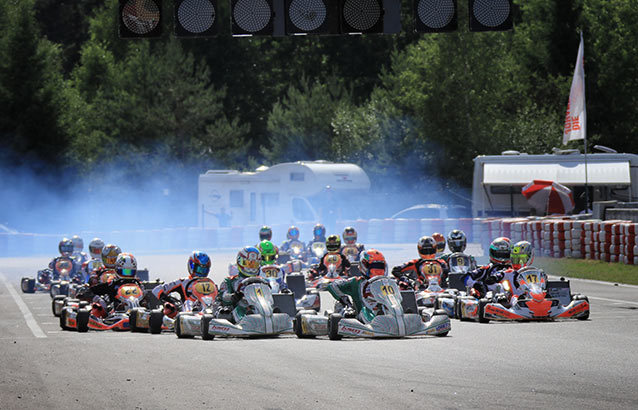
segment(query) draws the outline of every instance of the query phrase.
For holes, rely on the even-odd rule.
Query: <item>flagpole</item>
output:
[[[590,208],[589,205],[588,175],[587,151],[586,122],[586,111],[584,111],[582,129],[583,133],[584,147],[585,176],[585,199],[586,203],[585,209],[585,213],[588,213]],[[586,75],[583,66],[583,107],[586,107],[586,95],[584,84],[585,86],[585,79]],[[583,43],[583,33],[581,29],[580,34],[580,42]],[[584,67],[584,57],[582,63]]]
[[[590,208],[589,209],[589,204],[588,183],[588,172],[587,167],[588,169],[587,156],[587,142],[586,137],[585,135],[584,142],[584,151],[585,173],[585,202],[586,200],[585,209],[585,213],[588,213]]]

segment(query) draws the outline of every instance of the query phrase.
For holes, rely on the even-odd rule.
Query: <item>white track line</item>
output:
[[[36,338],[46,338],[46,335],[39,326],[25,303],[20,296],[13,287],[6,277],[0,273],[0,278],[4,283],[6,287],[21,311],[28,326],[31,330],[33,334]]]
[[[587,297],[590,299],[605,301],[624,304],[629,304],[638,306],[638,302],[636,302],[621,300],[605,298],[590,296]]]

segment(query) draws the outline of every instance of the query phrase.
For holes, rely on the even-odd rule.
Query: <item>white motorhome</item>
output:
[[[320,160],[278,164],[271,167],[262,166],[253,172],[241,172],[234,170],[210,170],[199,176],[198,201],[198,226],[207,228],[223,226],[287,224],[318,221],[320,217],[320,201],[328,186],[337,195],[358,195],[369,191],[370,181],[366,173],[358,165],[343,163],[334,163]]]
[[[474,168],[472,202],[472,211],[473,217],[524,215],[530,214],[531,210],[526,198],[521,194],[521,188],[534,180],[548,180],[560,183],[572,189],[576,205],[575,213],[584,209],[585,163],[585,156],[576,150],[557,151],[553,154],[531,155],[506,150],[502,155],[486,156],[479,156],[474,159]],[[587,155],[587,181],[589,188],[589,202],[607,200],[634,201],[638,200],[638,155],[622,153],[595,153]]]

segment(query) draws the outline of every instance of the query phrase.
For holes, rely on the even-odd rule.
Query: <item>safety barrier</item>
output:
[[[237,248],[258,243],[258,232],[261,226],[253,225],[206,229],[192,227],[186,228],[168,228],[145,230],[85,231],[76,233],[84,239],[86,252],[89,240],[98,236],[108,243],[115,243],[125,251],[138,252],[160,252],[177,251],[182,252],[194,249]],[[359,243],[416,243],[421,236],[439,232],[445,235],[453,229],[460,229],[465,232],[470,242],[478,242],[483,234],[484,219],[463,218],[459,219],[363,219],[337,221],[340,235],[346,226],[352,226],[357,230]],[[63,237],[69,237],[75,233],[51,234],[40,234],[26,233],[12,234],[0,233],[0,257],[36,255],[56,255],[59,240]],[[285,239],[288,225],[277,224],[272,226],[274,243],[280,243]],[[307,241],[312,237],[312,229],[315,223],[303,223],[298,225],[301,233],[301,239]]]

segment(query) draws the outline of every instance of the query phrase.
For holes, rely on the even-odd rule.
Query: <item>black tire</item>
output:
[[[150,315],[149,322],[149,332],[152,334],[160,334],[162,330],[163,318],[163,314],[162,310],[152,310]]]
[[[66,316],[67,312],[66,309],[63,309],[59,317],[60,321],[60,328],[63,330],[72,330],[66,326]]]
[[[181,339],[188,338],[193,338],[193,335],[184,335],[181,330],[181,323],[179,314],[176,318],[174,328],[176,336]]]
[[[479,312],[478,319],[479,323],[489,323],[490,319],[485,318],[484,313],[485,306],[488,302],[488,300],[486,299],[480,299],[479,302]]]
[[[88,308],[89,304],[89,302],[85,301],[81,301],[79,302],[79,306],[80,310],[82,308]]]
[[[341,340],[343,336],[338,334],[338,324],[342,317],[340,314],[339,314],[334,313],[329,316],[328,325],[328,335],[330,340]]]
[[[204,314],[201,320],[201,331],[202,339],[205,340],[213,340],[215,336],[215,335],[209,333],[209,330],[208,332],[210,322],[213,318],[213,315],[208,314]]]
[[[66,297],[61,295],[58,295],[53,298],[51,303],[52,307],[52,312],[55,317],[59,317],[61,313],[57,313],[56,315],[55,304],[56,306],[56,301],[58,301],[66,299]],[[64,302],[63,307],[67,304],[65,303]]]
[[[69,291],[69,287],[68,283],[64,283],[66,284],[60,284],[60,288],[59,286],[60,291],[60,295],[63,295],[68,296]]]
[[[30,278],[26,277],[21,278],[21,288],[23,293],[35,293],[35,279]]]
[[[583,315],[577,317],[576,319],[579,320],[588,320],[590,316],[590,310],[588,309],[586,313]],[[589,304],[589,301],[587,297],[583,295],[578,295],[573,298],[576,300],[584,300],[588,302]]]
[[[454,317],[455,319],[464,320],[461,318],[460,307],[460,299],[456,298],[455,297],[454,304]]]
[[[90,311],[87,309],[79,309],[76,317],[77,331],[82,333],[87,332],[89,331],[88,326]]]
[[[143,332],[147,329],[139,328],[137,325],[137,317],[138,313],[140,310],[139,308],[135,308],[130,311],[129,316],[129,327],[132,333],[133,332]]]

